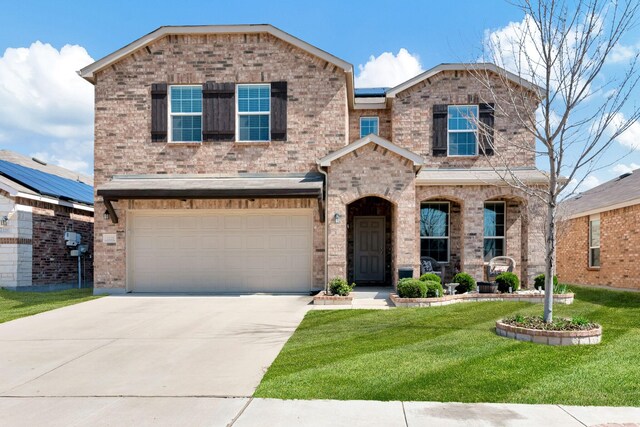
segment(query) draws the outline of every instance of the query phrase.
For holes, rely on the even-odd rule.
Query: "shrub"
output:
[[[440,282],[432,280],[427,280],[422,282],[426,285],[426,297],[438,297],[443,296],[443,288]]]
[[[553,293],[556,294],[562,294],[569,293],[570,291],[567,284],[556,284],[555,286],[554,284],[554,289]]]
[[[431,273],[426,273],[421,276],[420,276],[419,280],[424,281],[422,282],[430,281],[434,281],[440,283],[441,283],[441,278],[437,274]]]
[[[516,274],[509,272],[505,272],[498,275],[495,280],[497,283],[499,292],[504,293],[510,292],[509,291],[510,286],[513,292],[519,290],[519,280]]]
[[[345,279],[339,278],[333,278],[329,283],[329,289],[331,294],[341,296],[347,296],[353,289],[356,286],[353,282],[350,286]]]
[[[410,278],[404,278],[399,281],[397,286],[398,296],[402,298],[425,298],[427,294],[427,284],[419,280]]]
[[[534,287],[537,289],[545,290],[545,274],[540,274],[534,278]],[[553,279],[554,289],[556,285],[557,287],[558,281],[557,276],[554,275]]]
[[[476,289],[476,282],[471,275],[466,273],[462,272],[456,274],[453,278],[453,282],[460,284],[456,288],[456,293],[460,294],[469,292]]]

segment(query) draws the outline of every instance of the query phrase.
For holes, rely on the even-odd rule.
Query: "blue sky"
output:
[[[90,2],[25,0],[17,2],[5,2],[0,17],[0,141],[0,147],[38,156],[79,171],[92,173],[90,85],[70,73],[92,59],[98,59],[162,25],[270,23],[353,64],[358,75],[358,66],[367,64],[371,56],[378,57],[385,52],[392,54],[387,58],[409,68],[427,69],[441,62],[471,61],[478,57],[485,32],[499,30],[523,19],[521,12],[503,0],[472,0],[452,2],[420,1],[370,1],[364,2],[329,1],[304,2],[300,1],[182,1],[178,3],[163,0]],[[612,178],[618,172],[608,168],[598,173],[595,179],[599,182]],[[628,166],[640,167],[640,151],[621,161]],[[37,73],[53,74],[50,69],[62,75],[34,83]],[[626,43],[635,45],[640,39],[639,30]],[[12,82],[18,75],[30,75],[32,80]],[[73,90],[47,90],[56,85]],[[403,63],[401,49],[405,49],[407,61]],[[33,92],[35,100],[26,95]],[[36,109],[30,102],[39,104]]]

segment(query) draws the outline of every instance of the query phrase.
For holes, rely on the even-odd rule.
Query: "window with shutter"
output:
[[[268,84],[243,84],[237,86],[237,140],[241,142],[264,142],[270,140],[271,92],[271,86]]]
[[[183,86],[171,86],[169,93],[169,130],[170,142],[202,142],[202,86],[185,85]]]

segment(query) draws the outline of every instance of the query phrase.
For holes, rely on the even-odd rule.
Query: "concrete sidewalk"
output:
[[[475,404],[424,402],[335,401],[329,400],[292,400],[200,397],[48,397],[30,398],[0,397],[0,411],[3,415],[1,424],[9,426],[172,426],[176,425],[252,427],[257,426],[350,426],[386,427],[437,426],[498,426],[502,427],[523,426],[640,426],[640,408],[606,407],[582,407],[558,405],[535,405],[479,403]]]

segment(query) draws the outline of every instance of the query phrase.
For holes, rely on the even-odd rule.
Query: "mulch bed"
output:
[[[562,318],[554,319],[552,323],[546,323],[541,316],[523,316],[518,315],[501,320],[503,323],[514,326],[531,329],[554,331],[571,331],[590,330],[598,328],[598,324],[589,322],[581,318],[575,318],[571,319],[567,318]]]

